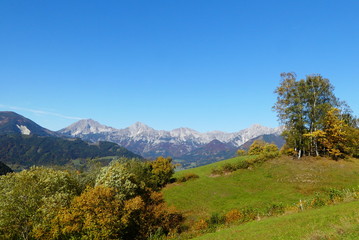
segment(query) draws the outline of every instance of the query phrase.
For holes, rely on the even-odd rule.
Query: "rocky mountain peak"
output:
[[[57,134],[56,133],[42,127],[37,124],[31,120],[14,112],[8,111],[0,111],[0,134],[21,134],[28,135],[33,134],[43,136],[54,136]]]
[[[177,128],[172,130],[171,133],[172,136],[184,136],[195,135],[199,135],[200,133],[192,129],[188,128],[180,127],[182,128]]]
[[[105,126],[94,120],[90,119],[83,119],[76,122],[64,129],[60,130],[61,133],[66,133],[74,136],[86,134],[96,133],[100,133],[109,132],[113,131],[113,128]]]
[[[141,122],[137,122],[127,128],[131,133],[132,134],[140,134],[145,132],[154,131],[154,129]]]

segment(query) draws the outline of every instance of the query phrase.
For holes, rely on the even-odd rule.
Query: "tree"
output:
[[[359,128],[350,127],[350,126],[346,128],[347,138],[347,142],[348,152],[351,156],[359,158]]]
[[[84,239],[122,239],[135,240],[148,239],[149,236],[161,230],[163,234],[167,234],[171,232],[177,232],[183,219],[182,215],[172,208],[168,208],[163,199],[162,194],[158,192],[148,191],[142,195],[138,195],[126,200],[123,200],[117,197],[118,192],[114,189],[101,185],[94,188],[90,188],[72,201],[71,206],[60,211],[56,219],[53,221],[54,225],[53,232],[59,232],[58,239],[75,239],[79,238]]]
[[[156,188],[161,188],[167,184],[168,183],[169,183],[174,173],[175,166],[172,162],[172,158],[169,157],[165,158],[161,156],[154,161],[150,162],[151,167],[152,179],[154,183],[154,185],[158,187]]]
[[[28,239],[35,234],[32,229],[42,229],[45,233],[47,230],[47,220],[52,218],[56,214],[56,210],[68,204],[75,195],[79,194],[80,189],[75,179],[69,173],[41,167],[32,167],[31,169],[16,173],[11,173],[0,177],[0,238],[5,239]]]
[[[281,82],[279,87],[274,91],[277,95],[277,101],[273,108],[277,113],[278,118],[281,123],[285,125],[286,128],[283,134],[285,138],[288,145],[292,146],[298,153],[299,158],[302,155],[304,144],[303,134],[305,134],[304,107],[303,100],[302,102],[301,98],[303,87],[303,83],[299,84],[296,79],[296,73],[281,73]]]
[[[96,180],[96,186],[102,185],[108,187],[113,188],[117,193],[118,198],[122,200],[126,200],[138,195],[140,190],[145,186],[136,181],[136,176],[127,169],[124,164],[118,161],[114,161],[108,166],[103,168],[98,176]]]
[[[124,209],[124,203],[116,197],[116,192],[114,189],[101,185],[94,188],[90,188],[80,195],[74,198],[70,206],[61,210],[53,221],[53,227],[52,231],[60,234],[56,238],[60,238],[68,239],[66,238],[97,239],[122,239],[121,236],[122,232],[125,228],[128,220],[123,211]]]
[[[317,131],[324,129],[325,119],[329,110],[336,107],[342,109],[344,112],[349,113],[347,105],[336,98],[333,92],[334,88],[328,80],[317,74],[313,75],[309,75],[304,79],[297,81],[295,73],[282,73],[281,76],[282,79],[280,85],[275,91],[277,95],[277,101],[273,108],[277,113],[279,121],[285,125],[285,130],[283,134],[289,147],[296,151],[299,159],[303,155],[314,155],[319,156],[320,152],[319,139],[321,133]]]
[[[320,140],[328,154],[334,159],[338,159],[339,157],[343,157],[345,153],[348,153],[347,140],[347,134],[346,130],[348,126],[344,120],[340,119],[340,114],[338,109],[334,108],[327,112],[324,123],[323,129],[324,137]]]
[[[243,156],[247,154],[247,151],[246,151],[242,149],[238,149],[237,151],[237,155],[239,156]]]

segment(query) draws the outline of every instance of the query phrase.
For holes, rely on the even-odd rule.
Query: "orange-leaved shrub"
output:
[[[239,221],[243,216],[243,215],[240,211],[236,209],[233,209],[231,210],[225,214],[225,221],[227,224]]]

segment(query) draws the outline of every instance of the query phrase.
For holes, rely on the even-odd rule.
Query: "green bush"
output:
[[[344,196],[344,192],[340,190],[332,188],[332,189],[329,190],[329,197],[330,201],[334,203],[342,201],[342,200]]]
[[[266,211],[266,215],[269,216],[274,216],[283,214],[285,211],[285,206],[281,203],[277,204],[269,204],[271,205],[267,206]]]
[[[241,214],[242,212],[242,217],[241,221],[244,222],[248,222],[256,219],[258,215],[258,210],[250,207],[247,207],[240,210]]]
[[[221,168],[223,173],[224,172],[232,172],[236,170],[237,170],[235,164],[228,163],[224,164]]]
[[[222,175],[223,173],[223,171],[219,168],[213,168],[211,172],[212,175]]]
[[[311,202],[311,207],[316,208],[321,207],[326,205],[326,201],[323,199],[324,198],[320,196],[319,193],[316,193],[315,196]]]
[[[217,213],[212,213],[211,217],[209,218],[207,222],[209,226],[218,225],[224,224],[225,222],[225,217]]]
[[[248,161],[239,161],[241,162],[237,162],[236,165],[236,169],[248,169],[246,168],[250,167],[250,165]]]
[[[197,174],[193,173],[186,173],[186,174],[177,178],[176,181],[177,182],[182,183],[180,182],[185,182],[191,180],[193,180],[199,178],[199,176]]]

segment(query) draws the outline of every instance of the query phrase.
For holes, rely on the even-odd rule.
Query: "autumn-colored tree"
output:
[[[57,217],[53,221],[54,224],[53,231],[59,233],[58,239],[74,238],[99,240],[104,239],[122,239],[123,231],[125,229],[129,214],[124,212],[124,202],[117,198],[115,190],[101,185],[94,188],[90,188],[79,196],[74,198],[69,208],[65,208],[59,212]],[[130,206],[133,208],[125,210],[131,211],[134,210],[135,206]],[[141,208],[141,202],[137,208]]]
[[[248,151],[248,154],[251,155],[258,155],[262,153],[264,149],[264,147],[266,144],[266,142],[262,140],[255,140],[250,147]]]
[[[263,148],[263,150],[261,154],[264,158],[273,158],[279,156],[279,150],[277,145],[270,143],[272,144],[268,144],[267,142]]]
[[[247,151],[243,150],[244,149],[240,149],[238,150],[237,151],[237,155],[239,156],[243,156],[247,154]]]
[[[149,192],[141,196],[136,196],[130,199],[122,200],[117,197],[117,191],[111,188],[101,185],[94,188],[90,188],[72,201],[71,206],[60,211],[57,217],[52,221],[54,226],[52,231],[58,233],[57,239],[72,239],[110,239],[137,240],[146,239],[160,229],[165,234],[178,231],[181,223],[183,219],[182,215],[173,209],[167,207],[160,192]]]
[[[72,198],[79,193],[80,190],[76,181],[68,172],[58,171],[52,169],[41,167],[32,167],[31,169],[16,173],[8,174],[0,177],[0,239],[29,239],[35,236],[42,236],[46,234],[50,226],[49,221],[56,213],[58,209],[69,204]]]
[[[168,183],[169,183],[174,173],[175,166],[172,162],[172,158],[169,157],[165,158],[161,156],[155,160],[151,162],[150,163],[151,166],[152,180],[154,184],[157,188],[161,188],[167,184]]]
[[[305,79],[297,80],[295,73],[281,73],[282,80],[279,87],[274,91],[277,95],[277,101],[273,108],[277,113],[279,121],[286,127],[283,135],[289,148],[294,149],[299,158],[304,155],[313,155],[318,156],[323,153],[321,148],[323,139],[322,137],[326,122],[327,113],[333,108],[339,108],[341,113],[341,118],[348,122],[353,122],[353,118],[351,115],[351,111],[345,103],[336,98],[333,92],[334,88],[331,84],[329,80],[317,74],[312,75],[308,75]],[[338,155],[334,147],[331,155]]]
[[[320,139],[325,149],[333,159],[337,159],[344,156],[344,154],[348,152],[347,143],[347,134],[346,130],[348,126],[347,125],[344,120],[340,119],[340,113],[338,109],[334,108],[327,112],[326,116],[324,120],[324,127],[323,131],[325,137]]]
[[[348,152],[351,156],[359,158],[359,128],[349,127],[348,126],[346,130],[347,136],[347,142]]]
[[[174,233],[180,231],[181,224],[184,219],[181,213],[177,211],[174,207],[168,207],[164,200],[162,193],[158,192],[152,192],[150,196],[150,204],[147,205],[147,209],[143,212],[148,221],[149,231],[153,233],[158,229],[161,228],[163,232],[167,234],[170,233]]]

